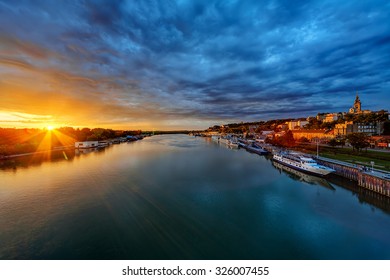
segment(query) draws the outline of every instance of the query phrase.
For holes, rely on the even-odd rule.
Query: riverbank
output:
[[[390,198],[390,173],[386,169],[390,162],[382,160],[381,162],[386,166],[379,166],[383,168],[377,169],[372,158],[359,157],[360,161],[358,161],[356,156],[350,154],[346,155],[342,154],[340,155],[325,153],[322,151],[319,156],[315,156],[316,160],[321,164],[336,170],[335,174],[340,176],[357,182],[358,186],[385,196]],[[301,152],[309,152],[312,156],[315,154],[313,150],[309,150],[292,148],[294,150]],[[270,150],[275,151],[275,148]],[[383,155],[388,157],[388,154]],[[380,160],[376,159],[377,163]]]
[[[34,155],[41,154],[46,154],[55,151],[61,151],[73,148],[75,147],[72,145],[68,145],[70,146],[65,146],[55,147],[52,149],[43,150],[39,151],[24,153],[9,155],[0,155],[0,160],[4,160],[9,159],[21,157]]]
[[[385,150],[370,150],[358,152],[354,151],[350,148],[342,147],[333,147],[322,145],[320,145],[318,150],[320,156],[326,157],[335,160],[343,161],[352,164],[356,164],[371,168],[373,161],[374,168],[386,171],[390,171],[390,154]],[[300,145],[292,149],[297,150],[314,155],[318,154],[317,153],[317,145]]]
[[[342,176],[351,180],[357,181],[359,186],[364,188],[386,196],[390,197],[390,173],[386,173],[381,171],[370,169],[363,168],[357,165],[335,160],[323,157],[318,157],[317,161],[321,164],[336,170],[336,174]]]
[[[313,150],[306,150],[295,147],[289,149],[299,152],[304,153],[310,152],[311,156],[315,157],[317,162],[323,165],[331,168],[335,170],[335,174],[340,176],[357,182],[358,186],[385,196],[390,197],[390,172],[384,170],[374,168],[374,163],[371,158],[370,165],[366,164],[361,164],[361,162],[357,162],[355,161],[349,162],[337,159],[333,159],[328,157],[321,153],[321,156],[314,156]],[[268,144],[264,144],[263,147],[264,148],[273,154],[279,153],[283,148],[273,146]],[[344,158],[350,160],[346,154]]]

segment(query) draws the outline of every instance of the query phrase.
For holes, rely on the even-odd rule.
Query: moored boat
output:
[[[324,176],[336,171],[334,169],[318,164],[314,159],[303,155],[298,153],[277,153],[273,155],[273,160],[280,163],[292,168],[300,171],[305,172],[312,174]]]
[[[239,146],[237,141],[231,139],[229,140],[228,141],[227,145],[231,148],[238,148]]]
[[[238,146],[244,148],[245,148],[245,146],[249,143],[247,141],[241,138],[239,138],[238,141]]]
[[[235,137],[229,136],[212,136],[212,139],[215,141],[221,143],[219,144],[224,144],[231,148],[238,148],[239,145],[238,142]]]
[[[214,135],[210,138],[214,141],[217,142],[219,142],[220,138],[220,136],[218,135]]]
[[[290,175],[293,179],[302,181],[312,185],[319,185],[325,187],[334,191],[335,189],[327,180],[322,177],[316,176],[306,173],[302,172],[280,163],[276,161],[273,161],[273,165],[278,169]]]
[[[98,147],[101,148],[109,146],[109,142],[107,141],[98,141]]]
[[[260,146],[255,143],[251,143],[244,146],[244,148],[248,151],[261,155],[265,155],[269,153],[268,151],[264,149]]]
[[[75,148],[78,149],[84,149],[97,148],[99,146],[98,141],[85,141],[81,142],[75,142]]]
[[[220,137],[219,142],[224,144],[228,145],[229,141],[230,140],[225,137]]]

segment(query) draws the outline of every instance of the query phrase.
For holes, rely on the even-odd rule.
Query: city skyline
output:
[[[109,0],[90,3],[82,1],[68,1],[61,3],[47,1],[15,3],[11,1],[0,1],[0,127],[28,127],[61,126],[102,127],[118,129],[203,129],[216,124],[308,116],[323,112],[343,112],[349,110],[358,91],[364,109],[376,110],[389,109],[390,99],[390,27],[389,20],[390,2],[379,0],[363,3],[350,0],[342,3],[334,1],[262,1],[157,1],[122,1],[114,6]]]

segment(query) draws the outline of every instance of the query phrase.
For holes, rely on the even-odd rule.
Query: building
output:
[[[302,129],[305,125],[309,123],[308,121],[304,120],[294,120],[292,121],[286,122],[287,125],[289,130]]]
[[[351,120],[350,122],[346,122],[342,124],[336,124],[334,131],[336,136],[343,136],[347,135],[351,133],[365,133],[370,136],[375,135],[380,135],[383,133],[384,127],[384,123],[382,122],[359,123],[353,123]]]
[[[390,149],[390,136],[374,136],[370,137],[370,147],[373,148]]]
[[[323,122],[330,122],[337,121],[339,117],[339,114],[337,113],[329,113],[331,114],[326,114],[325,117],[325,119],[323,119]]]
[[[325,140],[334,138],[334,134],[333,131],[328,131],[319,129],[315,129],[307,130],[302,129],[300,130],[292,130],[293,138],[297,140],[301,139],[303,137],[307,138],[309,140],[316,139],[320,139]]]
[[[279,131],[281,132],[276,132],[273,134],[273,138],[281,137],[285,135],[287,133],[284,131]]]
[[[277,130],[278,129],[282,131],[284,131],[288,129],[288,125],[286,123],[284,124],[280,124],[277,126]]]
[[[372,112],[369,110],[362,110],[361,102],[357,92],[356,97],[353,105],[354,106],[349,109],[349,113],[354,114],[367,114]]]
[[[274,131],[272,130],[267,131],[269,130],[265,131],[267,130],[263,130],[261,133],[261,135],[263,135],[267,136],[274,133]]]
[[[340,124],[336,124],[335,126],[334,133],[336,136],[344,136],[353,132],[353,122],[351,121]]]
[[[259,126],[257,126],[251,125],[253,126],[249,126],[249,135],[254,135],[252,136],[256,135],[256,131],[258,127]]]
[[[354,123],[353,126],[353,132],[361,133],[365,133],[371,136],[374,135],[381,135],[383,132],[384,127],[383,126],[383,122],[371,122],[369,123]]]
[[[356,114],[356,113],[360,113],[361,111],[361,102],[359,98],[358,94],[357,92],[356,96],[353,107],[352,106],[349,110],[349,113]]]
[[[324,113],[318,113],[316,117],[317,120],[320,121],[324,121],[326,117],[326,114]]]

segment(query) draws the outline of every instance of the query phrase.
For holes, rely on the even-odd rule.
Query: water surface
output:
[[[61,160],[44,161],[37,164],[18,164],[11,168],[5,163],[0,171],[0,259],[390,259],[390,213],[387,201],[365,196],[354,189],[354,183],[337,178],[327,181],[298,174],[274,165],[268,158],[240,150],[232,150],[206,139],[181,135],[155,136],[136,142],[111,146],[102,151],[78,155],[71,152]]]

